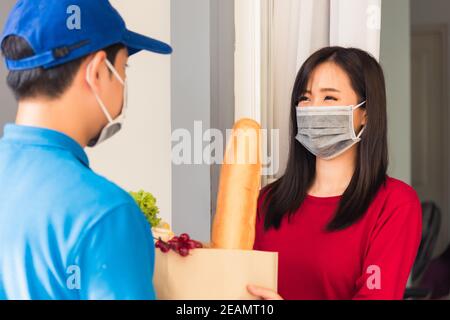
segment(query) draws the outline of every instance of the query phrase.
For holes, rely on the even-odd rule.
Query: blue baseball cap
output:
[[[25,39],[36,53],[30,57],[19,60],[5,59],[8,70],[25,70],[39,67],[48,68],[57,66],[82,57],[115,44],[124,44],[128,49],[129,55],[145,50],[161,54],[170,54],[173,50],[168,44],[128,30],[124,20],[108,0],[18,0],[10,13],[2,35],[0,43],[9,36],[19,36]]]

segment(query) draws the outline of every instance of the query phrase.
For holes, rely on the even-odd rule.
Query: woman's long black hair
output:
[[[303,65],[299,72],[295,82],[291,102],[290,125],[290,148],[286,171],[282,177],[262,190],[260,196],[265,195],[262,208],[265,213],[265,230],[272,228],[278,229],[286,215],[290,218],[300,207],[313,183],[316,172],[316,158],[295,139],[298,131],[297,125],[296,110],[301,96],[307,89],[308,79],[317,66],[325,62],[333,62],[344,70],[350,78],[352,86],[358,96],[360,102],[366,101],[365,107],[368,119],[358,147],[356,167],[350,183],[343,195],[334,217],[327,227],[328,231],[343,230],[358,221],[364,215],[381,186],[386,182],[388,161],[386,101],[386,91],[383,71],[378,62],[367,52],[354,48],[326,47],[313,54]]]

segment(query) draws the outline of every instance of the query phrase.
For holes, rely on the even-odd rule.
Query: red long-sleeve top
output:
[[[341,197],[318,198],[308,195],[289,223],[286,215],[279,230],[272,229],[264,232],[264,213],[261,208],[264,195],[260,196],[258,203],[258,216],[256,226],[255,250],[279,252],[278,292],[284,299],[297,300],[336,299],[340,300],[355,299],[402,299],[409,275],[421,240],[422,224],[422,216],[421,205],[416,193],[410,186],[396,179],[388,178],[386,185],[380,189],[363,218],[353,225],[342,231],[334,232],[325,232],[325,227],[333,217]]]

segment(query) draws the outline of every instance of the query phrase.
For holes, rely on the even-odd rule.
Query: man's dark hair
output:
[[[14,94],[17,100],[21,100],[41,96],[53,99],[59,98],[71,85],[83,62],[87,58],[85,56],[56,67],[45,69],[41,67],[28,70],[18,71],[10,71],[7,77],[7,81],[8,85]],[[19,60],[33,56],[35,52],[29,44],[24,38],[17,36],[10,36],[5,38],[1,45],[1,50],[4,57],[10,60]],[[114,64],[118,53],[125,46],[121,44],[116,44],[104,49],[110,62]]]

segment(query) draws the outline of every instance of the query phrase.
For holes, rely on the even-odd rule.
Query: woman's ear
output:
[[[361,123],[362,126],[366,126],[367,122],[367,112],[366,108],[363,108],[362,111],[363,111]]]
[[[86,80],[89,87],[97,93],[100,91],[101,84],[101,78],[105,71],[104,69],[105,67],[106,54],[104,51],[100,51],[92,55],[92,57],[88,63],[86,71]]]

